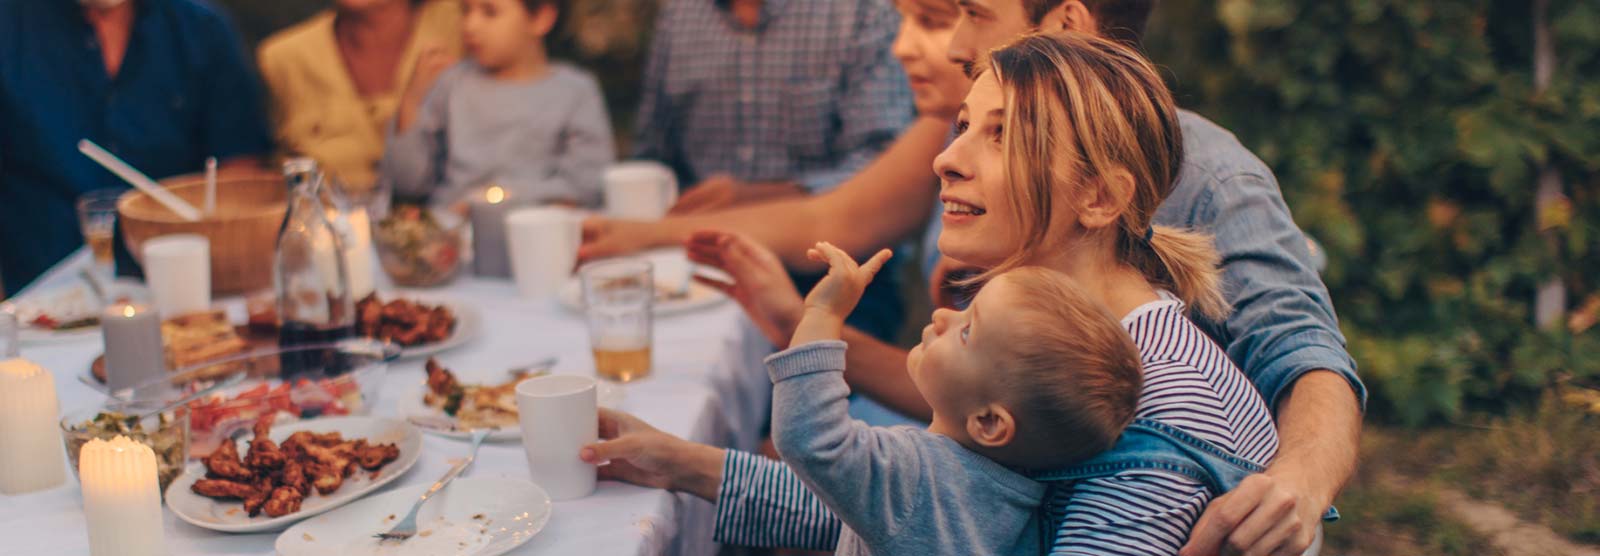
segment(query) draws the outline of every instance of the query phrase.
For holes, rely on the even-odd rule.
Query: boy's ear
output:
[[[967,433],[976,443],[987,448],[1000,448],[1008,445],[1014,440],[1016,433],[1016,425],[1013,415],[1005,407],[991,403],[981,408],[968,416],[966,423]]]
[[[531,26],[533,31],[540,36],[546,36],[553,32],[556,23],[559,17],[559,8],[553,3],[546,3],[538,6],[536,10],[531,14]]]

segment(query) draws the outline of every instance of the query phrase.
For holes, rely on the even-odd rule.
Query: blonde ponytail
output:
[[[1221,320],[1232,311],[1222,291],[1219,268],[1220,258],[1210,235],[1183,229],[1157,225],[1152,227],[1148,241],[1138,249],[1144,254],[1130,254],[1126,259],[1142,272],[1153,285],[1168,289],[1198,314],[1213,321]]]

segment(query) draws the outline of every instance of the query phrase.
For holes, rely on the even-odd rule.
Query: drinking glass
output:
[[[597,374],[607,380],[623,383],[647,377],[652,371],[652,309],[654,298],[653,268],[648,261],[621,260],[588,264],[579,271],[586,311],[586,315]]]
[[[126,189],[101,189],[88,192],[77,199],[77,213],[82,234],[93,255],[93,271],[102,284],[109,285],[114,278],[114,256],[113,241],[117,217],[117,201]]]

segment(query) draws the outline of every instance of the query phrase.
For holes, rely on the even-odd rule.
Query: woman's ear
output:
[[[1077,206],[1073,209],[1081,226],[1088,229],[1097,229],[1115,225],[1131,205],[1135,191],[1134,177],[1128,171],[1119,168],[1102,174],[1094,179],[1095,183],[1077,198]]]
[[[1015,421],[1010,411],[1000,405],[991,403],[981,408],[976,412],[969,415],[966,422],[967,433],[976,443],[983,447],[995,449],[1007,446],[1014,440],[1016,433]]]
[[[1065,31],[1072,31],[1090,34],[1097,34],[1098,30],[1093,14],[1081,0],[1068,0],[1061,3],[1040,18],[1038,30],[1046,32]]]

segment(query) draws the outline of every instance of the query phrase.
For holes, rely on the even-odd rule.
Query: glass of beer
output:
[[[77,211],[82,234],[93,255],[95,275],[105,284],[110,284],[114,277],[113,267],[114,263],[113,240],[117,216],[117,201],[127,189],[101,189],[88,192],[77,199]]]
[[[603,379],[623,383],[647,377],[652,369],[652,308],[655,295],[653,268],[647,260],[619,260],[589,264],[579,270],[587,320],[597,373]]]

